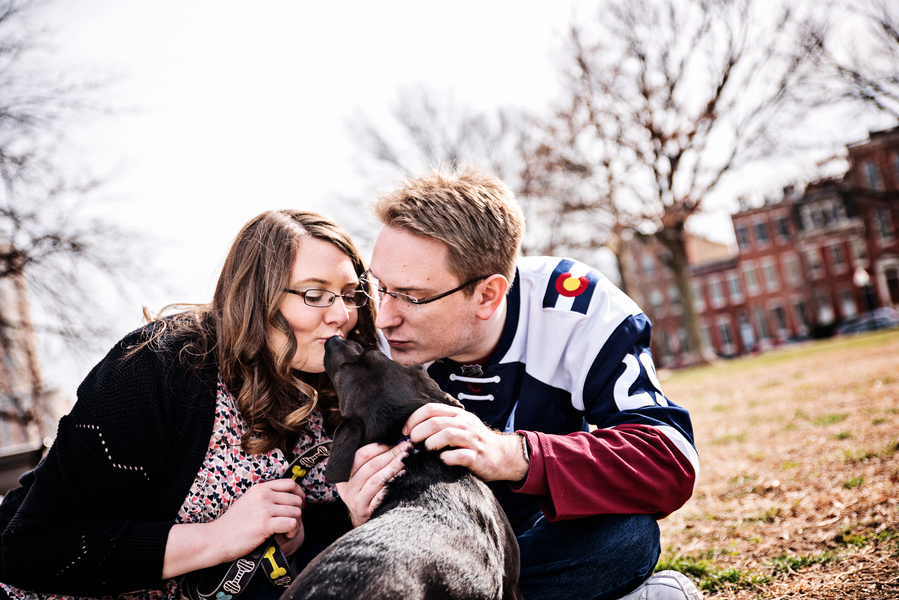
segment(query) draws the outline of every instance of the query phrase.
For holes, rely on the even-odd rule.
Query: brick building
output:
[[[718,356],[735,356],[809,336],[829,335],[836,324],[879,307],[899,307],[899,186],[899,128],[870,134],[870,139],[848,146],[850,168],[843,178],[811,183],[800,193],[788,186],[780,200],[753,207],[744,206],[731,217],[737,242],[736,253],[723,255],[715,245],[696,237],[687,240],[693,295],[705,342]],[[623,252],[629,293],[652,319],[654,328],[653,353],[660,365],[669,367],[685,364],[686,339],[680,322],[681,300],[666,266],[666,250],[651,237],[636,237],[628,241]]]

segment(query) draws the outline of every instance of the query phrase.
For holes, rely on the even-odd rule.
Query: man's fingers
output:
[[[441,461],[450,466],[462,466],[470,468],[475,463],[476,454],[473,450],[467,449],[456,449],[444,451],[440,455]]]
[[[413,441],[421,441],[422,437],[417,439],[412,435],[413,430],[422,423],[435,417],[452,417],[464,412],[464,410],[448,405],[436,403],[429,403],[416,410],[408,419],[402,430],[403,435],[413,437]]]

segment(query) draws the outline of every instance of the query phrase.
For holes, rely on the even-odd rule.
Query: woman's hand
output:
[[[386,491],[385,486],[390,480],[402,473],[404,459],[412,447],[411,442],[405,441],[392,448],[379,444],[371,444],[361,447],[355,454],[351,475],[349,481],[336,484],[340,496],[349,509],[353,527],[358,526],[367,521],[381,502]]]
[[[169,578],[185,573],[235,560],[252,551],[273,535],[279,534],[279,544],[285,555],[290,555],[303,543],[304,535],[302,516],[305,494],[298,484],[291,479],[279,479],[253,485],[216,520],[206,523],[174,525],[170,531],[166,546],[162,577]]]

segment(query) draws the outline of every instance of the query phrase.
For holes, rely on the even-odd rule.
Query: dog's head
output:
[[[336,431],[326,469],[326,480],[331,484],[349,480],[356,450],[364,445],[375,442],[392,445],[400,441],[402,427],[409,416],[418,408],[428,403],[444,403],[462,408],[461,403],[441,390],[422,368],[401,366],[376,349],[364,349],[360,344],[334,336],[326,341],[324,367],[336,389],[343,421]]]

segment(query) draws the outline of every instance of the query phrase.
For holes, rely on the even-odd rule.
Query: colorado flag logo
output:
[[[585,265],[568,259],[563,259],[556,266],[549,280],[543,301],[543,308],[565,309],[586,314],[591,299],[596,285],[599,279],[599,274]]]

